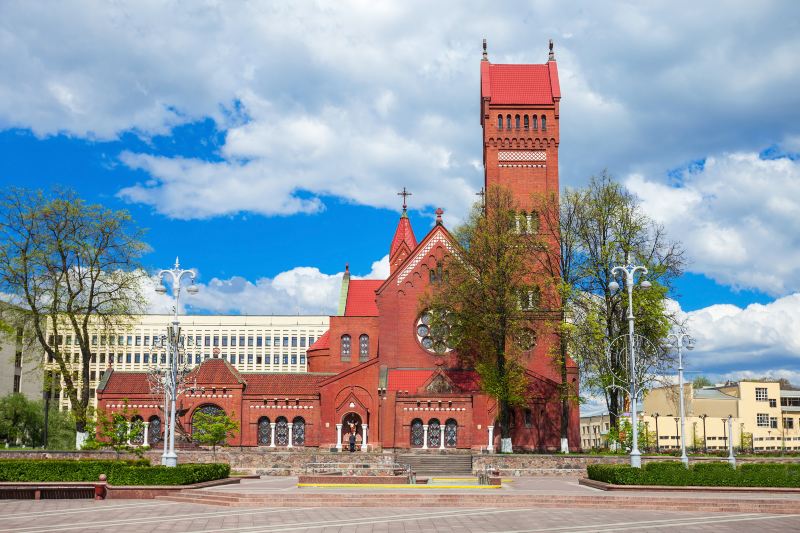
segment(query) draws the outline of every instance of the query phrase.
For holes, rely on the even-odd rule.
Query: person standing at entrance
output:
[[[356,436],[355,431],[351,431],[350,435],[349,436],[349,450],[351,453],[355,451],[356,440]]]

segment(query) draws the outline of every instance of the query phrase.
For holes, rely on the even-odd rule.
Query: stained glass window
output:
[[[279,417],[276,421],[275,442],[277,446],[288,446],[289,441],[288,424],[287,419],[283,417]]]
[[[450,419],[446,422],[445,429],[445,447],[456,447],[457,443],[457,423],[454,419]]]
[[[296,417],[293,421],[293,425],[292,438],[294,446],[304,446],[305,440],[305,420],[301,417]]]
[[[261,417],[258,421],[258,437],[257,435],[259,445],[270,445],[271,441],[271,430],[270,421],[268,417]]]
[[[438,419],[431,419],[428,425],[428,448],[439,448],[441,443],[441,427],[440,423]]]
[[[412,447],[420,448],[423,446],[424,438],[424,433],[422,421],[420,419],[416,419],[412,421],[410,433],[410,443]]]
[[[359,338],[359,361],[364,362],[368,360],[369,356],[369,336],[366,334],[362,334]]]
[[[149,419],[148,438],[148,443],[151,447],[157,444],[162,441],[161,428],[161,422],[160,417],[154,416]]]

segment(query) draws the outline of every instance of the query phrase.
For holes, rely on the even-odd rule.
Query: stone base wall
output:
[[[334,452],[312,448],[296,449],[292,451],[272,451],[262,448],[238,448],[229,447],[218,449],[215,454],[209,449],[178,450],[179,463],[200,463],[223,462],[230,464],[233,470],[262,475],[291,475],[312,474],[321,470],[340,470],[351,475],[377,476],[393,474],[393,466],[399,459],[392,449],[381,452]],[[473,473],[477,474],[487,469],[498,470],[502,476],[569,476],[584,475],[588,464],[629,464],[629,456],[568,454],[496,454],[474,453],[472,463]],[[78,459],[82,458],[103,459],[114,459],[118,455],[112,451],[61,452],[41,451],[0,451],[0,459],[24,458],[33,459]],[[738,465],[753,462],[800,462],[800,457],[737,457]],[[642,456],[643,463],[654,461],[677,461],[678,457],[666,456]],[[152,450],[143,454],[154,464],[161,464],[161,450]],[[690,458],[691,462],[725,461],[725,457]],[[137,458],[132,454],[121,454],[120,458],[131,459]],[[309,463],[323,463],[312,469],[306,468]],[[438,450],[433,451],[429,454],[439,454]],[[397,453],[407,453],[404,449]],[[415,453],[425,453],[415,449]]]

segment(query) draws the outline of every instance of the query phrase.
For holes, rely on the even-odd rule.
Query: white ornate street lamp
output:
[[[613,267],[611,271],[612,276],[623,275],[625,285],[628,295],[628,314],[630,374],[629,382],[630,390],[631,419],[632,433],[632,448],[630,454],[631,467],[641,468],[641,454],[638,448],[637,403],[636,362],[634,328],[633,301],[632,297],[636,274],[643,275],[649,274],[647,268],[643,266],[632,265],[629,253],[626,259],[626,265]],[[610,281],[608,288],[614,293],[621,288],[617,281]],[[640,286],[645,289],[651,287],[651,283],[645,279],[641,282]]]
[[[681,462],[688,467],[688,457],[686,452],[685,439],[685,419],[684,396],[684,381],[682,359],[682,347],[685,345],[688,350],[694,349],[694,340],[689,334],[683,333],[675,333],[667,335],[667,348],[673,347],[677,347],[678,363],[679,393],[680,425]]]
[[[162,463],[169,467],[177,467],[177,456],[174,446],[174,437],[176,421],[176,402],[178,379],[178,363],[180,332],[180,327],[178,318],[179,300],[182,279],[187,279],[192,282],[186,289],[189,294],[197,294],[198,288],[194,285],[195,273],[191,270],[185,270],[180,268],[178,257],[173,269],[162,270],[157,274],[162,281],[171,282],[174,301],[174,315],[172,325],[168,329],[168,355],[169,373],[166,386],[170,398],[169,429],[169,448],[162,457]],[[160,294],[167,293],[165,285],[161,284],[155,290]]]

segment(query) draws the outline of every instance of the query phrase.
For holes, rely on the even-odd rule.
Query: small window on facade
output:
[[[369,356],[369,336],[366,334],[362,334],[359,339],[359,361],[364,362],[368,360]]]
[[[297,356],[296,354],[292,354],[291,357],[291,364],[295,365],[296,363],[297,365]]]
[[[545,115],[541,115],[541,127],[542,131],[545,131],[547,129],[546,124],[546,117]]]
[[[765,387],[756,387],[755,389],[755,393],[756,401],[767,401],[768,397],[768,392],[767,394],[768,389]]]
[[[530,116],[526,115],[524,117],[524,129],[527,130],[529,129],[529,117]]]
[[[532,115],[531,117],[532,123],[532,129],[534,130],[538,130],[537,117],[536,115]]]
[[[205,343],[204,343],[206,347],[210,346],[211,341],[211,337],[209,336],[205,336]]]
[[[300,364],[306,364],[306,356],[303,354],[301,354],[300,357]]]
[[[271,337],[266,337],[264,338],[265,344],[265,346],[269,347],[270,345],[271,347]]]
[[[298,346],[297,341],[297,337],[292,337],[291,340],[291,345],[292,347],[296,347]]]
[[[516,115],[515,118],[515,127],[516,129],[520,129],[521,124],[520,123],[520,115]]]
[[[234,347],[237,345],[236,340],[237,339],[235,335],[232,335],[230,338],[230,344],[233,348]]]
[[[93,335],[91,344],[93,345],[97,345],[97,341],[98,339],[97,335]],[[49,344],[53,345],[53,338],[54,337],[50,336]]]
[[[500,130],[504,129],[503,128],[503,119],[502,115],[498,115],[498,119],[497,128]]]
[[[262,347],[263,341],[263,337],[260,335],[256,337],[256,347]]]
[[[283,364],[286,365],[288,364],[288,354],[283,354],[282,361],[283,359]]]
[[[247,363],[250,365],[254,364],[253,363],[253,354],[248,354],[247,359]]]
[[[282,347],[288,347],[289,345],[289,337],[283,337]]]
[[[246,344],[250,347],[252,347],[254,344],[254,337],[252,336],[248,336],[248,340],[247,338],[248,344]]]
[[[221,344],[223,347],[227,347],[228,343],[228,337],[229,336],[225,335],[221,337]]]
[[[300,337],[300,347],[306,347],[306,337]]]
[[[219,336],[216,336],[216,334],[213,338],[213,346],[215,347],[219,346]]]
[[[239,346],[241,347],[245,346],[245,337],[244,335],[240,335],[239,338]]]
[[[146,364],[150,363],[149,362],[149,355],[150,354],[147,353],[143,354],[143,362]]]
[[[350,361],[351,351],[351,336],[347,334],[341,336],[340,348],[341,356],[341,361]]]
[[[758,413],[757,416],[757,426],[760,427],[769,427],[769,415],[766,413]]]
[[[777,429],[778,425],[778,422],[777,417],[770,417],[770,428],[773,429]]]
[[[512,118],[510,114],[508,114],[507,117],[507,129],[509,129],[509,131],[512,127]]]
[[[278,355],[274,355],[273,359],[273,363],[274,365],[278,365],[279,363],[279,357]]]
[[[530,428],[531,428],[533,424],[533,420],[532,411],[531,409],[525,409],[524,414],[524,419],[525,427]]]
[[[777,403],[776,399],[769,399],[769,404],[771,408],[773,408],[777,407]]]

